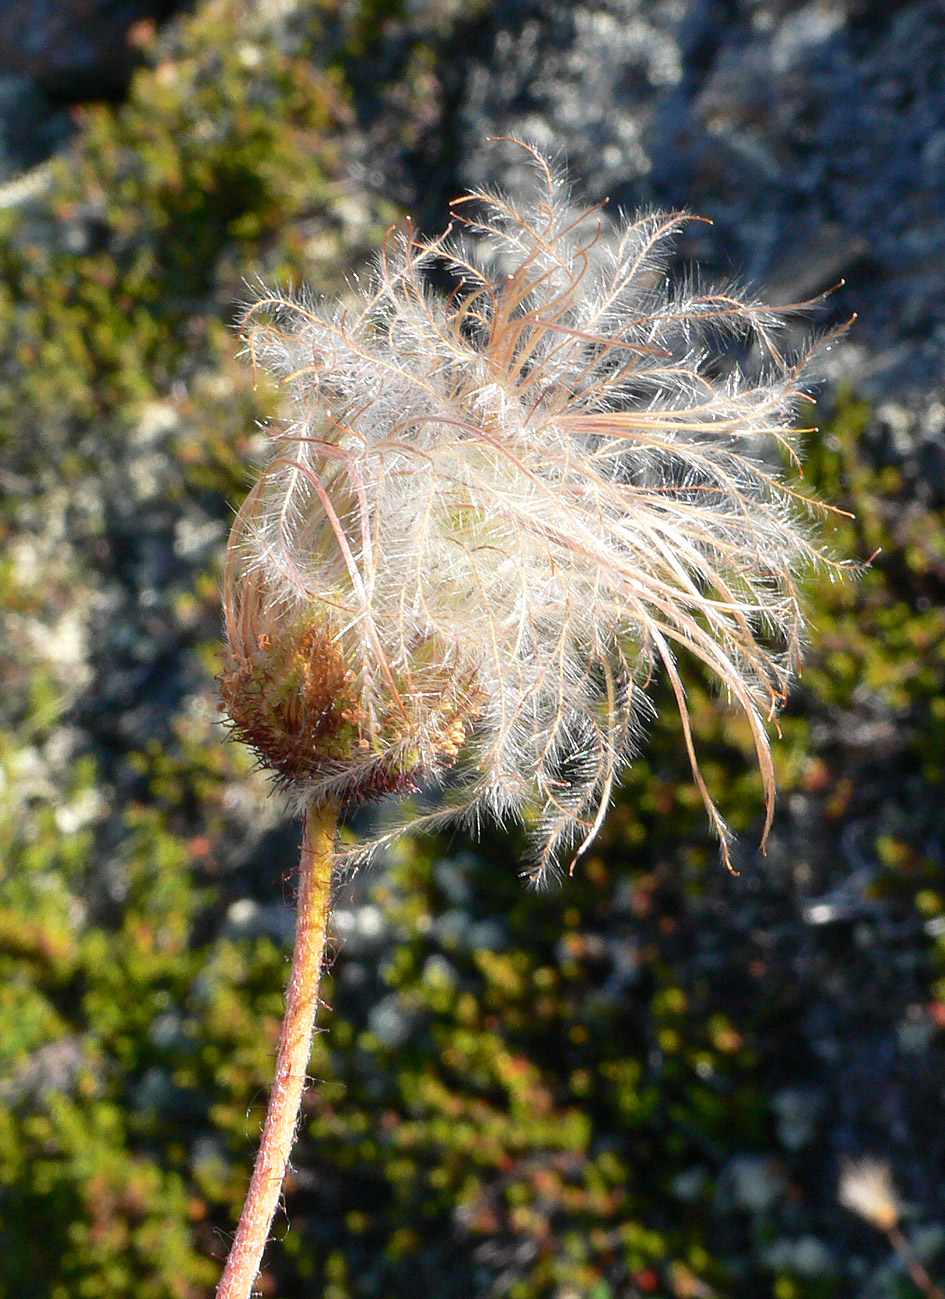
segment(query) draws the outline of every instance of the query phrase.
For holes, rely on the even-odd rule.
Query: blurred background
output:
[[[717,282],[741,278],[775,304],[815,297],[845,280],[812,314],[819,331],[859,317],[827,359],[805,465],[808,484],[855,515],[834,525],[835,551],[874,563],[858,582],[810,585],[815,637],[775,748],[781,798],[766,858],[758,852],[763,805],[745,731],[692,675],[698,743],[714,796],[738,832],[736,879],[720,866],[670,706],[629,775],[606,827],[574,878],[535,894],[519,883],[515,835],[408,842],[337,889],[330,974],[294,1167],[259,1292],[282,1299],[843,1299],[908,1299],[945,1280],[945,605],[945,11],[938,0],[231,0],[2,0],[0,7],[0,1277],[2,1299],[209,1299],[242,1201],[268,1095],[291,941],[298,828],[220,723],[216,695],[221,554],[233,510],[249,486],[276,395],[238,360],[233,324],[248,280],[299,282],[335,294],[405,212],[432,234],[443,228],[448,200],[473,184],[520,185],[521,156],[486,137],[521,134],[566,161],[588,200],[693,210],[714,222],[690,226],[678,254]]]

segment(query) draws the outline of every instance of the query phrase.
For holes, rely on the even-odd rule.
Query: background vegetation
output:
[[[275,399],[238,360],[230,323],[247,279],[301,280],[334,292],[399,212],[368,184],[370,135],[379,119],[409,154],[444,91],[437,69],[460,38],[459,18],[393,0],[279,6],[212,0],[164,32],[120,107],[83,109],[74,142],[0,210],[0,603],[0,721],[0,1296],[21,1299],[195,1299],[210,1295],[243,1196],[270,1079],[287,963],[297,831],[218,723],[215,688],[220,553],[233,506],[249,484],[259,421]],[[873,409],[850,393],[833,395],[809,449],[808,478],[857,517],[837,523],[836,551],[875,561],[859,582],[811,589],[817,635],[777,746],[781,806],[767,859],[756,853],[762,799],[739,725],[692,681],[700,744],[718,801],[741,834],[738,879],[720,869],[670,708],[632,772],[595,850],[572,881],[536,896],[518,882],[514,840],[411,842],[339,889],[327,1014],[282,1223],[260,1289],[272,1297],[606,1299],[637,1295],[792,1299],[916,1293],[882,1238],[835,1203],[839,1160],[868,1153],[888,1158],[909,1209],[905,1229],[931,1270],[945,1271],[945,1143],[941,1089],[945,1019],[945,882],[942,875],[945,726],[945,513],[928,482],[907,480]]]

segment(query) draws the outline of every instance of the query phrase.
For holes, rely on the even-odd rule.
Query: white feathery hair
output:
[[[520,207],[485,192],[455,202],[453,225],[437,240],[421,239],[411,225],[388,234],[371,281],[352,306],[326,304],[308,294],[262,293],[246,311],[242,331],[251,359],[278,377],[286,397],[285,419],[270,426],[272,457],[239,514],[230,543],[226,594],[230,656],[241,662],[274,644],[282,624],[313,619],[326,629],[340,662],[357,741],[300,764],[273,764],[303,802],[439,784],[441,803],[423,824],[458,815],[522,818],[536,846],[531,875],[537,879],[569,849],[582,852],[601,825],[615,780],[634,754],[656,669],[669,679],[692,772],[727,861],[729,832],[700,774],[678,658],[695,659],[749,720],[771,822],[775,781],[767,730],[798,664],[805,626],[797,576],[827,559],[809,524],[820,507],[788,481],[805,358],[785,360],[775,343],[782,317],[733,290],[707,293],[669,278],[666,263],[683,215],[645,214],[621,224],[572,205],[566,178],[532,149],[538,179],[535,196]],[[719,359],[722,352],[752,355],[752,371]],[[264,747],[238,718],[234,728],[267,758]]]
[[[842,1162],[838,1191],[839,1202],[850,1211],[860,1216],[880,1230],[889,1231],[897,1226],[902,1213],[902,1207],[894,1185],[891,1168],[888,1163],[868,1156],[853,1160],[847,1159]]]

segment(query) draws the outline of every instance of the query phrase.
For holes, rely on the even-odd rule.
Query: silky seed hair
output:
[[[268,428],[270,458],[232,528],[226,571],[227,648],[221,690],[233,727],[303,806],[328,797],[348,802],[438,789],[433,811],[412,800],[402,823],[519,819],[531,833],[533,879],[585,849],[600,827],[613,789],[653,712],[648,690],[659,673],[670,683],[693,776],[727,861],[729,833],[700,773],[679,659],[694,660],[749,722],[764,788],[767,833],[774,805],[774,775],[767,727],[784,699],[806,634],[798,577],[817,564],[832,566],[811,525],[824,508],[796,488],[795,416],[810,355],[791,359],[779,348],[782,317],[734,289],[709,293],[667,274],[673,239],[686,216],[646,214],[625,222],[573,206],[566,178],[532,149],[535,195],[519,206],[496,194],[475,193],[454,202],[452,225],[440,239],[422,239],[411,225],[389,232],[367,287],[356,286],[345,304],[262,290],[246,311],[241,332],[248,355],[282,385],[285,417]]]

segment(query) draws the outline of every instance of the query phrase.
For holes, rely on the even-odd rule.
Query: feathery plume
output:
[[[803,362],[783,358],[777,346],[780,316],[733,291],[706,293],[669,281],[666,268],[673,236],[686,217],[652,214],[615,226],[600,211],[573,208],[565,180],[536,152],[537,195],[521,209],[490,193],[467,196],[454,203],[454,225],[438,240],[421,239],[412,227],[389,233],[370,284],[352,309],[300,295],[262,293],[246,312],[242,333],[252,360],[278,377],[286,395],[286,422],[271,426],[272,456],[240,512],[230,541],[226,581],[228,647],[221,692],[234,728],[305,807],[443,785],[441,816],[519,817],[532,830],[537,878],[569,847],[582,851],[599,828],[615,781],[631,757],[651,708],[646,689],[659,669],[672,687],[693,775],[726,856],[729,834],[699,772],[678,658],[695,658],[749,720],[771,820],[775,786],[766,725],[784,699],[805,632],[797,576],[824,558],[807,525],[818,506],[786,482],[777,452],[794,458],[792,421],[801,391]],[[735,363],[719,374],[719,353],[737,348],[762,356],[751,378]]]
[[[693,775],[727,858],[728,831],[699,772],[678,656],[692,656],[749,718],[771,820],[775,782],[766,726],[784,697],[805,632],[796,576],[825,557],[807,531],[815,504],[786,483],[775,451],[792,456],[792,414],[800,397],[803,363],[783,358],[776,345],[780,317],[734,291],[706,293],[669,281],[666,256],[681,216],[646,215],[616,227],[599,211],[572,208],[564,179],[532,150],[539,180],[534,200],[521,208],[487,193],[456,200],[453,220],[468,238],[420,239],[412,227],[388,235],[371,283],[351,310],[302,295],[261,294],[246,313],[242,331],[251,359],[277,375],[287,396],[287,419],[271,427],[271,458],[235,520],[228,548],[225,585],[227,640],[220,690],[235,735],[253,747],[305,813],[296,942],[273,1090],[252,1180],[217,1299],[248,1299],[259,1269],[289,1158],[310,1052],[334,866],[336,817],[343,804],[439,785],[442,810],[420,819],[429,826],[446,816],[517,816],[528,824],[536,847],[531,875],[538,880],[568,847],[585,850],[603,821],[614,782],[633,755],[643,721],[653,712],[646,689],[658,669],[670,682]],[[763,355],[755,373],[718,365],[723,347]]]
[[[843,1206],[872,1224],[880,1230],[888,1232],[900,1223],[901,1207],[894,1185],[890,1168],[887,1163],[868,1157],[857,1160],[845,1160],[842,1165],[838,1189],[838,1199]]]
[[[888,1163],[869,1156],[864,1156],[856,1160],[846,1159],[842,1162],[838,1190],[838,1201],[849,1211],[859,1216],[886,1235],[902,1266],[925,1299],[945,1299],[945,1292],[935,1284],[917,1255],[914,1247],[903,1231],[902,1222],[905,1211],[894,1184],[892,1172]]]

